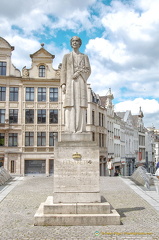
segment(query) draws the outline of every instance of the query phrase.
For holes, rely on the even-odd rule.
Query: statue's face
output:
[[[77,49],[80,47],[81,43],[79,39],[80,38],[74,37],[73,37],[71,41],[71,44],[72,48]]]

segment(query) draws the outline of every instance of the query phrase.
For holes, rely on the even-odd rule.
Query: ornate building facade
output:
[[[58,136],[58,142],[61,138],[61,133],[64,129],[65,122],[62,105],[62,97],[60,85],[60,75],[61,63],[58,69],[53,69],[53,60],[55,56],[46,51],[43,44],[38,51],[30,55],[31,59],[31,68],[24,67],[21,72],[12,64],[11,55],[14,48],[4,39],[0,37],[0,166],[4,166],[12,175],[38,174],[44,174],[48,175],[54,173],[54,136]],[[116,170],[123,175],[131,175],[136,167],[149,161],[146,157],[146,146],[149,146],[148,139],[145,145],[145,130],[143,120],[143,114],[140,108],[139,115],[132,116],[130,110],[123,113],[114,113],[113,101],[114,97],[110,88],[105,96],[99,96],[93,92],[89,83],[87,85],[88,105],[86,117],[86,131],[91,132],[92,136],[92,140],[98,144],[100,152],[99,164],[101,176],[108,176],[107,162],[111,160],[113,165],[112,176]],[[147,158],[151,158],[151,165],[154,166],[150,151]],[[153,172],[152,166],[150,171]]]
[[[49,174],[53,173],[54,159],[54,135],[57,135],[60,142],[60,135],[64,127],[64,122],[61,104],[60,81],[60,64],[58,69],[52,68],[54,56],[44,49],[44,45],[36,52],[30,55],[32,61],[31,68],[27,69],[25,66],[21,72],[13,66],[11,59],[11,54],[14,49],[5,39],[0,38],[0,163],[12,174],[20,175],[29,174]],[[106,117],[106,110],[101,106],[99,97],[92,91],[89,84],[87,85],[88,97],[87,122],[87,131],[92,132],[92,141],[96,141],[98,143],[100,150],[100,159],[102,160],[101,169],[104,176],[106,173],[106,160],[107,156],[106,139],[106,129],[105,125]]]

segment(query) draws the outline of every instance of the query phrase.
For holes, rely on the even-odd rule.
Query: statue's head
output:
[[[73,36],[70,41],[70,45],[72,46],[72,41],[74,40],[78,40],[79,42],[80,47],[82,44],[82,40],[77,36]]]

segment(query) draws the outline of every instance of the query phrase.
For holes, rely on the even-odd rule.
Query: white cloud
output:
[[[19,16],[20,16],[28,12],[33,8],[34,8],[34,4],[35,0],[21,1],[23,0],[11,0],[13,1],[7,0],[1,0],[1,4],[0,13],[1,18],[5,18],[11,21]]]
[[[11,26],[9,22],[5,19],[0,19],[0,35],[4,37],[10,34],[11,32]]]
[[[131,110],[131,112],[133,115],[137,115],[139,112],[139,110],[140,106],[143,112],[144,116],[143,120],[145,127],[151,127],[152,125],[156,127],[157,128],[159,128],[159,117],[158,119],[159,113],[159,102],[154,99],[150,99],[136,98],[136,99],[131,101],[131,100],[126,101],[115,104],[115,112],[124,112],[127,110]]]
[[[110,43],[112,42],[108,40],[103,38],[98,38],[98,37],[94,39],[92,39],[90,40],[86,47],[86,52],[87,52],[91,55],[93,54],[99,56],[101,59],[101,61],[107,60],[108,61],[120,64],[121,65],[125,64],[132,59],[131,58],[127,53],[126,50],[126,45],[122,42]]]
[[[48,17],[44,14],[42,10],[39,9],[35,9],[30,12],[29,12],[28,16],[27,14],[17,17],[12,23],[14,23],[12,24],[22,29],[24,35],[28,35],[32,33],[32,31],[41,31],[41,34],[44,30],[44,27],[47,26],[49,26],[51,24]]]
[[[159,110],[159,102],[154,99],[150,99],[136,98],[136,99],[132,101],[130,100],[118,103],[115,106],[115,111],[120,112],[126,111],[127,110],[131,110],[132,114],[138,114],[139,110],[139,107],[141,107],[143,112],[146,114],[149,113],[157,113]]]
[[[48,0],[38,0],[40,1],[32,0],[25,1],[17,0],[11,0],[13,1],[5,0],[1,0],[0,20],[6,19],[5,20],[9,21],[11,26],[13,25],[23,30],[23,34],[30,34],[35,31],[39,34],[43,34],[46,26],[49,35],[49,29],[54,29],[61,28],[66,30],[71,29],[78,30],[79,28],[84,29],[89,29],[93,27],[91,22],[89,18],[90,18],[90,14],[88,10],[89,6],[95,3],[96,0],[84,0],[80,1],[68,0],[56,0],[52,1]]]
[[[16,67],[20,70],[25,66],[28,68],[32,67],[31,66],[31,60],[29,56],[28,51],[28,49],[30,54],[31,54],[38,50],[41,47],[39,43],[36,39],[31,39],[23,38],[19,36],[13,36],[15,37],[9,36],[5,39],[13,46],[15,46],[15,49],[12,53],[12,61],[15,66]]]
[[[34,39],[30,39],[19,37],[21,36],[17,36],[11,37],[13,36],[8,36],[6,39],[11,45],[15,47],[15,49],[12,53],[12,61],[16,68],[17,67],[20,71],[25,66],[28,68],[30,68],[32,63],[31,61],[30,54],[32,54],[40,49],[41,47],[38,40]],[[44,48],[52,54],[55,55],[55,59],[53,61],[53,68],[57,70],[58,66],[61,62],[64,55],[65,54],[69,52],[70,51],[66,48],[63,48],[61,49],[56,46],[54,42],[49,43],[51,44],[44,45]]]
[[[135,1],[129,1],[123,3],[119,1],[112,1],[110,8],[105,6],[103,11],[101,11],[101,21],[105,30],[103,37],[91,39],[86,46],[86,51],[90,58],[92,65],[93,72],[92,70],[91,82],[92,81],[94,90],[96,90],[96,84],[97,86],[98,93],[103,92],[103,86],[111,87],[116,99],[121,101],[127,98],[144,97],[158,98],[158,93],[156,90],[159,86],[158,79],[159,81],[159,43],[159,36],[158,32],[159,24],[159,15],[157,9],[159,9],[159,1],[145,1],[139,0]],[[100,81],[99,77],[100,74]]]
[[[56,20],[56,24],[52,24],[51,28],[54,29],[69,29],[73,30],[77,32],[80,32],[84,30],[89,30],[94,27],[90,19],[91,18],[89,13],[86,9],[82,11],[81,9],[77,9],[75,10],[67,15],[68,16],[63,16],[60,18]]]
[[[154,24],[159,22],[159,18],[158,11],[159,4],[158,0],[150,1],[148,2],[147,7],[143,8],[143,4],[147,2],[147,1],[138,0],[136,1],[130,1],[130,5],[129,3],[123,3],[119,1],[112,1],[112,8],[108,8],[107,14],[103,14],[102,22],[104,27],[109,29],[113,34],[116,34],[116,37],[127,37],[133,40],[142,40],[147,41],[154,38],[149,34],[151,30],[153,30],[158,31],[155,28]]]
[[[41,41],[44,37],[45,47],[48,51],[56,56],[52,67],[57,68],[62,59],[63,55],[68,51],[68,46],[60,40],[60,47],[57,38],[59,29],[62,34],[59,36],[66,39],[73,32],[77,35],[81,33],[89,36],[89,41],[86,47],[85,52],[89,55],[92,71],[92,73],[88,81],[95,92],[101,95],[105,95],[109,88],[111,88],[115,98],[116,102],[123,102],[128,99],[143,99],[147,98],[156,99],[156,103],[148,102],[158,109],[159,69],[159,35],[158,31],[159,27],[159,13],[158,15],[159,4],[159,0],[132,0],[126,1],[112,0],[110,6],[106,5],[106,1],[94,0],[83,0],[79,1],[69,0],[30,0],[26,1],[16,0],[1,0],[0,17],[0,35],[8,41],[12,45],[16,47],[12,54],[13,64],[21,70],[23,66],[30,67],[31,63],[30,55],[39,49]],[[148,112],[153,116],[158,113],[152,111],[152,108],[148,107],[145,114],[147,119],[152,120]],[[143,108],[146,102],[144,99]],[[133,108],[134,105],[128,104]]]
[[[61,49],[56,46],[55,45],[52,41],[50,44],[46,46],[46,50],[53,54],[54,56],[55,54],[55,57],[53,61],[53,68],[56,69],[57,69],[60,63],[62,63],[63,56],[70,51],[65,47],[62,48],[64,49]]]

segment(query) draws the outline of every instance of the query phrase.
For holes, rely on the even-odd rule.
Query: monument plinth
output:
[[[99,149],[96,143],[91,141],[86,141],[91,138],[89,133],[83,134],[78,134],[76,142],[75,140],[76,136],[72,134],[74,141],[69,138],[69,134],[65,133],[60,139],[65,139],[65,141],[57,142],[55,147],[54,160],[54,189],[53,196],[49,196],[45,202],[41,204],[34,217],[34,225],[62,226],[69,225],[82,225],[80,226],[90,225],[94,226],[101,225],[120,225],[120,217],[116,210],[111,209],[109,202],[101,202],[99,182]],[[83,137],[83,141],[78,141]]]
[[[54,154],[55,158],[55,162],[54,167],[55,171],[54,178],[54,190],[53,199],[54,203],[77,203],[88,202],[86,203],[100,202],[99,183],[99,148],[94,142],[90,141],[85,141],[90,138],[90,134],[76,134],[75,132],[72,136],[73,142],[67,135],[67,141],[62,141],[57,143]],[[65,133],[62,139],[65,139]],[[82,139],[80,140],[75,140],[77,135],[77,139]],[[82,140],[83,136],[83,142]]]
[[[82,42],[78,37],[73,37],[71,40],[71,45],[73,49],[73,52],[65,55],[63,59],[61,71],[61,91],[63,95],[61,96],[64,116],[63,115],[65,129],[60,136],[60,141],[57,141],[54,148],[54,189],[53,196],[48,197],[45,203],[42,202],[34,217],[34,225],[45,225],[54,226],[58,225],[62,226],[69,225],[90,225],[94,226],[103,225],[120,225],[120,217],[116,210],[111,210],[109,202],[101,202],[99,179],[99,147],[96,142],[92,141],[92,134],[87,132],[86,131],[86,111],[88,103],[87,98],[87,80],[90,74],[90,66],[88,57],[85,55],[80,53],[78,50]]]

